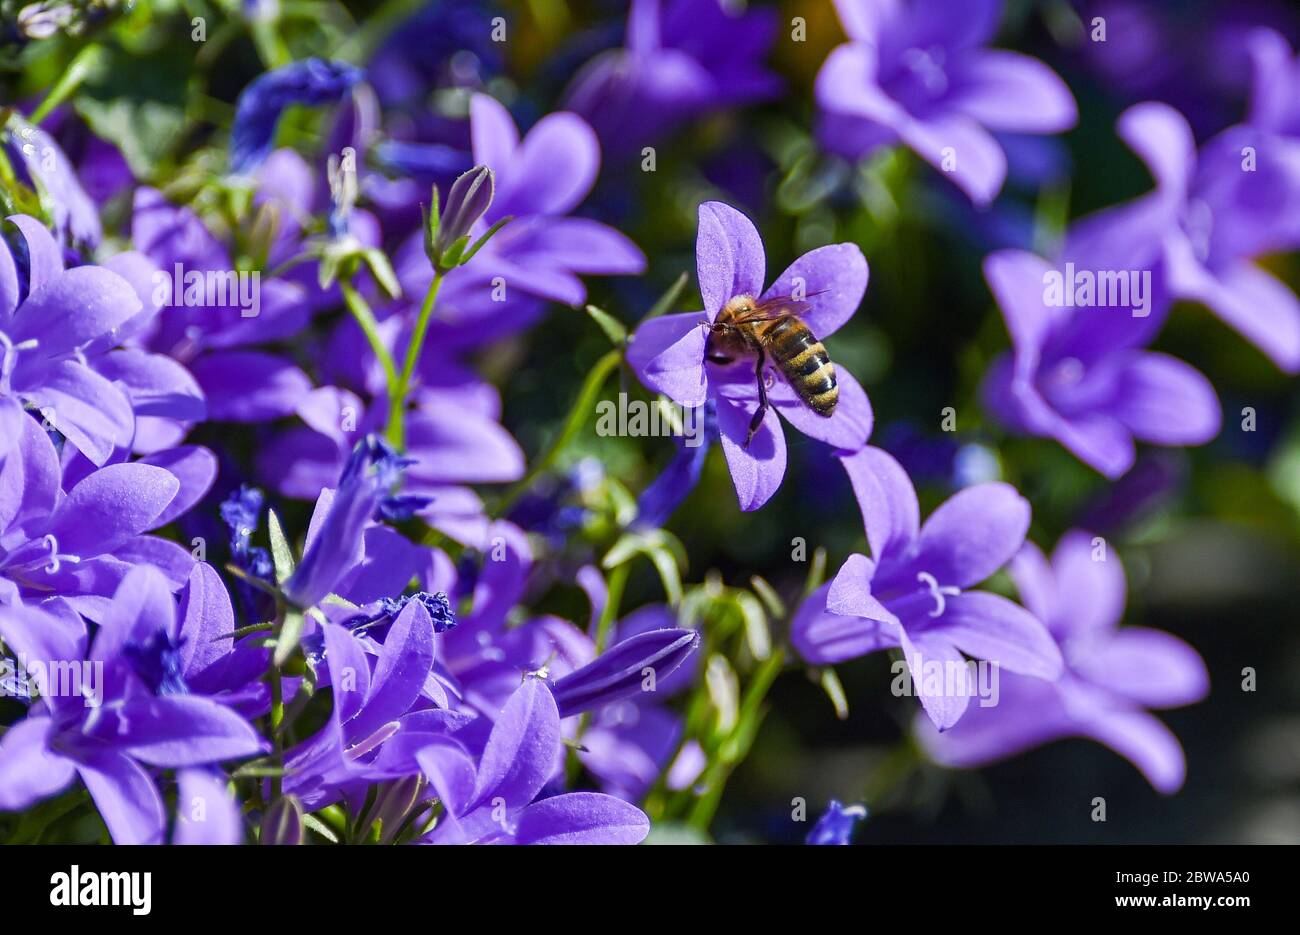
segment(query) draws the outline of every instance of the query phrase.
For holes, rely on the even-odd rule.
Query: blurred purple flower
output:
[[[626,47],[601,53],[578,72],[565,94],[564,106],[585,118],[596,131],[606,152],[614,156],[642,150],[685,122],[707,112],[773,98],[782,88],[781,80],[761,63],[774,43],[779,25],[775,10],[755,9],[742,12],[723,0],[632,0],[627,23]]]
[[[550,113],[535,124],[522,140],[508,110],[488,95],[476,93],[470,103],[474,163],[492,168],[496,181],[494,201],[471,232],[475,238],[503,217],[513,217],[466,266],[449,272],[438,298],[438,314],[430,329],[430,339],[457,346],[478,345],[521,330],[540,318],[548,301],[578,306],[586,299],[586,290],[578,275],[629,275],[644,271],[645,256],[627,237],[609,226],[587,218],[568,216],[587,195],[599,173],[600,147],[590,127],[574,113]],[[417,235],[399,251],[395,265],[405,293],[418,305],[431,281],[432,269]]]
[[[1261,255],[1295,248],[1300,240],[1300,140],[1286,139],[1271,130],[1245,125],[1228,129],[1198,150],[1185,117],[1166,105],[1149,102],[1132,107],[1119,117],[1117,132],[1145,162],[1156,183],[1155,191],[1128,203],[1100,211],[1072,225],[1067,238],[1065,256],[1087,255],[1097,269],[1153,269],[1171,296],[1201,302],[1289,373],[1300,373],[1300,301],[1286,285],[1251,261]]]
[[[956,728],[942,735],[918,721],[918,734],[926,750],[942,764],[963,767],[979,766],[1063,737],[1085,737],[1106,745],[1131,761],[1157,790],[1167,794],[1179,790],[1185,778],[1185,758],[1175,735],[1145,708],[1174,708],[1201,700],[1209,692],[1208,673],[1196,650],[1169,633],[1140,627],[1118,627],[1124,609],[1126,586],[1120,560],[1103,541],[1097,547],[1089,534],[1076,530],[1061,538],[1050,563],[1038,548],[1027,543],[1011,564],[1011,573],[1027,606],[1046,623],[1065,660],[1065,673],[1056,683],[1010,675],[1003,677],[997,706],[972,709]]]
[[[285,108],[292,104],[316,105],[338,102],[350,88],[361,81],[364,73],[348,63],[311,58],[294,62],[260,75],[242,91],[237,102],[230,142],[230,162],[232,173],[247,174],[257,169],[271,152],[279,119]]]
[[[1167,355],[1141,349],[1160,322],[1160,313],[1134,318],[1129,308],[1067,308],[1045,304],[1045,283],[1053,268],[1047,261],[1024,251],[1001,251],[984,258],[985,275],[1012,336],[1013,352],[994,361],[986,375],[982,391],[985,405],[1010,427],[1029,434],[1053,437],[1084,462],[1110,478],[1121,477],[1132,465],[1136,456],[1135,439],[1170,446],[1203,444],[1218,434],[1221,418],[1219,402],[1208,380],[1188,364]]]
[[[1007,483],[990,483],[969,487],[946,500],[922,526],[915,490],[903,469],[885,451],[870,446],[843,460],[861,510],[873,559],[857,553],[849,558],[831,583],[812,593],[799,610],[792,624],[791,640],[803,659],[816,664],[832,664],[883,649],[901,648],[925,712],[941,731],[950,728],[962,717],[975,690],[964,654],[1039,679],[1055,679],[1061,672],[1061,655],[1042,623],[1019,605],[991,593],[967,590],[999,570],[1021,547],[1030,521],[1030,505]]]
[[[840,397],[832,417],[822,417],[809,408],[783,379],[776,379],[766,391],[771,405],[748,445],[749,425],[760,403],[753,359],[721,364],[707,360],[709,327],[730,299],[745,296],[763,299],[801,294],[810,308],[802,317],[817,338],[826,339],[855,313],[868,283],[868,266],[857,245],[839,244],[817,248],[798,259],[764,292],[765,259],[762,241],[750,219],[720,202],[706,202],[700,205],[696,248],[697,274],[706,310],[698,312],[666,315],[648,320],[637,329],[626,357],[644,384],[689,408],[714,400],[722,444],[742,511],[759,509],[778,488],[785,472],[786,450],[778,412],[803,433],[847,452],[864,446],[872,427],[872,410],[864,390],[844,367],[835,368]]]
[[[901,141],[932,165],[943,170],[978,205],[988,204],[1001,190],[1006,174],[1006,155],[990,131],[1021,133],[1057,133],[1073,127],[1078,117],[1073,97],[1063,81],[1041,61],[1018,53],[983,48],[996,31],[1002,8],[1002,0],[972,0],[957,15],[944,0],[836,0],[837,12],[851,41],[832,51],[817,78],[816,95],[822,114],[818,134],[829,149],[848,157],[858,157]]]

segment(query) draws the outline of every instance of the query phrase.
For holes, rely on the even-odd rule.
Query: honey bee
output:
[[[708,359],[717,364],[729,364],[739,357],[756,356],[756,375],[758,383],[759,406],[750,422],[745,447],[749,446],[768,409],[767,388],[764,375],[765,363],[770,359],[803,403],[820,416],[830,418],[838,402],[838,387],[834,367],[823,345],[800,316],[810,310],[808,302],[785,296],[775,296],[759,302],[750,296],[737,296],[727,302],[710,328]]]

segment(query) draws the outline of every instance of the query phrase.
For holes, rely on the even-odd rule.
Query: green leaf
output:
[[[513,216],[507,216],[497,221],[462,255],[458,255],[455,261],[446,263],[448,268],[454,265],[466,265],[486,243],[509,222],[513,220]],[[467,241],[469,237],[463,239]]]
[[[372,247],[364,250],[362,255],[367,266],[370,270],[376,281],[390,298],[398,298],[402,293],[401,287],[389,260],[382,250]]]
[[[586,312],[598,325],[616,347],[622,347],[627,341],[627,331],[625,326],[612,315],[593,305],[587,304],[585,308]]]
[[[834,707],[837,719],[844,720],[849,716],[849,710],[846,695],[837,674],[833,668],[827,667],[820,671],[818,680],[821,687]]]
[[[735,602],[742,616],[746,641],[751,655],[758,660],[767,659],[771,652],[771,640],[766,617],[761,603],[755,596],[745,591],[736,591]]]
[[[287,611],[277,640],[273,658],[273,662],[277,667],[283,665],[298,647],[305,626],[305,616],[300,612],[292,609]]]
[[[295,564],[291,549],[283,531],[282,526],[274,510],[268,510],[268,528],[271,550],[277,583],[283,586],[284,582],[293,574]]]
[[[186,97],[193,64],[193,53],[173,43],[147,55],[132,56],[112,47],[96,60],[92,75],[85,81],[76,97],[76,109],[97,135],[117,146],[137,178],[144,180],[155,178],[182,137],[186,121]]]
[[[308,814],[303,816],[303,821],[306,828],[325,838],[332,843],[339,844],[339,838],[329,826],[313,815]]]

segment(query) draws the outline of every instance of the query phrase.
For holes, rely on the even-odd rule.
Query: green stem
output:
[[[622,596],[630,573],[631,563],[630,559],[611,571],[608,583],[608,593],[606,602],[599,619],[594,640],[596,654],[603,652],[614,621],[617,617]]]
[[[386,435],[390,443],[400,451],[404,449],[405,430],[405,402],[431,319],[444,274],[436,270],[423,303],[405,355],[402,371],[397,383],[395,391],[390,393],[389,416]]]
[[[271,699],[270,721],[275,760],[277,771],[271,778],[273,800],[278,798],[282,795],[283,739],[279,729],[285,715],[282,694],[281,674],[278,667],[272,666],[269,672]]]
[[[372,350],[384,369],[389,398],[395,398],[399,380],[394,361],[379,332],[378,322],[368,304],[349,282],[340,278],[339,282],[345,302],[351,314],[365,335]]]
[[[622,350],[615,349],[608,352],[598,360],[588,375],[560,433],[534,464],[525,477],[511,488],[497,504],[494,515],[499,516],[506,512],[531,486],[539,476],[549,468],[559,454],[572,440],[583,427],[595,409],[596,398],[611,372],[620,364]]]
[[[737,721],[728,737],[718,746],[715,759],[706,770],[703,785],[706,791],[695,803],[687,820],[688,824],[701,831],[707,831],[719,806],[726,783],[731,773],[747,754],[756,736],[763,714],[763,703],[767,693],[782,668],[785,657],[785,648],[776,649],[757,669],[742,700]]]
[[[32,113],[29,122],[36,127],[57,107],[67,99],[80,85],[95,66],[102,52],[101,48],[96,43],[85,47],[76,55],[45,98]]]

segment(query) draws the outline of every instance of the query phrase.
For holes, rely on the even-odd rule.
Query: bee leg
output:
[[[769,405],[767,395],[763,371],[765,360],[764,352],[760,351],[757,359],[756,372],[759,400],[759,405],[749,425],[747,437],[744,448],[748,449],[750,443],[763,421]]]

